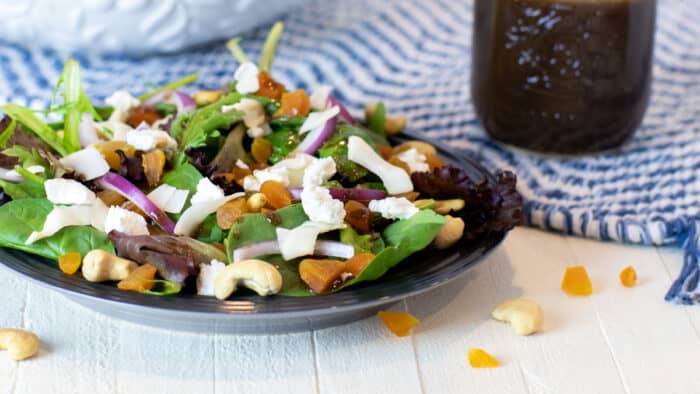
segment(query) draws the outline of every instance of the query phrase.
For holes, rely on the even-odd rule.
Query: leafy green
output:
[[[197,184],[203,177],[201,173],[192,165],[186,162],[177,161],[175,167],[164,175],[162,179],[162,184],[167,184],[176,188],[189,191],[188,197],[183,211],[190,205],[189,203],[190,199],[196,191]],[[179,217],[179,213],[178,215],[171,215],[176,218]]]
[[[155,95],[165,91],[174,90],[186,85],[194,82],[198,79],[199,75],[198,73],[193,73],[161,87],[155,89],[149,92],[138,97],[138,100],[142,102]]]
[[[72,151],[63,145],[63,141],[58,136],[53,129],[34,115],[31,110],[16,104],[10,103],[0,107],[6,114],[23,125],[35,134],[40,139],[62,156],[65,156]]]
[[[182,287],[178,284],[167,280],[154,280],[149,281],[155,285],[155,289],[141,291],[141,293],[150,295],[161,296],[165,296],[177,294],[180,292]]]
[[[423,210],[408,219],[398,221],[393,223],[386,228],[382,236],[388,246],[379,252],[360,275],[345,284],[342,288],[361,282],[375,280],[381,277],[390,269],[412,254],[425,248],[430,244],[446,222],[446,218],[430,210]]]
[[[18,200],[28,198],[40,198],[45,197],[45,190],[43,186],[34,182],[29,181],[25,181],[18,183],[13,183],[2,180],[0,180],[0,189],[14,200]]]
[[[277,44],[281,35],[283,31],[284,27],[283,23],[277,21],[273,26],[268,34],[267,38],[264,44],[262,51],[259,66],[260,71],[269,71],[271,67],[273,62]]]
[[[32,148],[31,151],[26,147],[19,145],[14,145],[9,148],[2,151],[2,154],[12,157],[16,157],[21,164],[25,168],[35,165],[40,165],[48,168],[48,163],[41,156],[38,152],[36,148]]]
[[[9,141],[11,137],[12,137],[16,130],[16,122],[14,118],[10,118],[10,123],[0,134],[0,148],[6,148]]]
[[[100,249],[114,253],[114,247],[105,234],[89,226],[75,226],[67,227],[50,237],[39,240],[30,245],[24,245],[25,241],[33,231],[40,231],[47,216],[54,207],[48,200],[39,198],[27,198],[12,201],[0,206],[0,223],[4,223],[0,230],[0,247],[7,247],[46,257],[51,259],[55,259],[69,252],[77,252],[83,255],[94,249]]]
[[[241,40],[241,37],[236,37],[227,41],[226,45],[229,50],[236,60],[241,64],[250,62],[244,51],[242,49],[239,44]]]
[[[294,150],[298,146],[302,139],[297,133],[288,128],[286,128],[273,132],[265,137],[272,145],[273,153],[269,159],[270,163],[274,164],[282,160]]]
[[[201,108],[191,114],[184,114],[185,120],[178,118],[174,125],[173,134],[179,141],[180,150],[183,152],[190,148],[196,148],[205,146],[209,139],[220,136],[220,131],[227,131],[236,123],[242,120],[240,112],[234,110],[223,113],[221,109],[225,105],[231,105],[240,101],[241,95],[235,92],[233,92],[221,98],[216,102]]]
[[[377,234],[369,234],[361,235],[356,232],[352,227],[348,226],[340,231],[340,242],[346,243],[352,245],[355,250],[355,254],[368,253],[378,254],[385,246],[383,239]]]
[[[196,239],[202,242],[209,243],[222,243],[226,237],[226,233],[218,224],[216,218],[216,214],[211,214],[204,220],[200,226],[198,234]]]
[[[163,102],[158,102],[153,105],[154,110],[156,110],[160,115],[165,117],[169,115],[174,114],[177,112],[177,105],[171,103]]]
[[[368,128],[379,135],[385,135],[384,124],[385,126],[385,107],[383,103],[379,102],[376,106],[374,111],[369,119],[367,119],[367,124]]]

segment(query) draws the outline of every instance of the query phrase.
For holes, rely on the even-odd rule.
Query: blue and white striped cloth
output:
[[[518,174],[520,190],[525,197],[528,224],[546,229],[593,238],[648,245],[684,243],[687,253],[682,274],[667,295],[669,301],[684,303],[699,302],[698,278],[700,191],[700,24],[700,0],[659,0],[654,91],[644,124],[633,139],[619,151],[567,160],[536,157],[505,149],[491,142],[476,122],[469,92],[472,2],[445,0],[326,1],[318,0],[284,18],[286,26],[274,68],[275,76],[290,87],[310,88],[329,83],[357,116],[365,103],[382,100],[393,114],[405,114],[409,119],[409,128],[471,153],[492,167],[511,168]],[[126,88],[135,94],[196,71],[202,76],[194,88],[217,87],[231,76],[237,64],[220,44],[181,54],[144,58],[112,56],[77,55],[83,66],[83,77],[88,93],[99,101],[116,89]],[[19,101],[35,106],[45,105],[65,59],[65,54],[0,42],[0,101]],[[252,56],[258,55],[268,27],[263,27],[244,36],[243,48]]]

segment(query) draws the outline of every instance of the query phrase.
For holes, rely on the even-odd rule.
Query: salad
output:
[[[493,179],[472,179],[461,169],[445,163],[431,144],[415,140],[392,146],[389,137],[404,130],[405,118],[389,118],[382,103],[367,106],[364,123],[354,119],[328,86],[310,92],[291,89],[272,78],[271,68],[282,27],[278,22],[267,37],[258,65],[250,61],[234,38],[226,44],[240,64],[233,74],[233,82],[220,89],[187,94],[179,89],[197,79],[196,73],[136,98],[124,90],[114,92],[101,107],[91,102],[81,84],[79,62],[67,60],[48,110],[36,111],[14,104],[1,105],[0,158],[0,245],[54,260],[61,271],[94,282],[108,282],[123,290],[162,295],[186,292],[226,299],[243,287],[264,295],[308,296],[335,292],[362,282],[375,280],[416,252],[429,248],[446,249],[491,233],[507,231],[520,222],[522,199],[515,189],[516,175],[502,171]]]

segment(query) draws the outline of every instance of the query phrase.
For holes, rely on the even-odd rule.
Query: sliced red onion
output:
[[[186,93],[178,91],[163,91],[147,99],[144,104],[151,106],[159,102],[163,102],[173,104],[177,106],[177,115],[192,111],[196,109],[196,105],[193,99]]]
[[[329,188],[329,192],[333,198],[341,201],[356,200],[366,201],[383,199],[386,197],[386,193],[382,190],[374,189],[352,188]],[[303,188],[288,188],[288,189],[294,200],[300,200]]]
[[[159,225],[162,229],[171,234],[173,233],[176,224],[159,208],[137,187],[123,177],[113,172],[108,172],[101,177],[98,182],[104,189],[116,191],[140,208],[144,212]]]
[[[347,109],[340,101],[330,95],[328,98],[328,107],[334,106],[338,106],[340,110],[339,116],[343,119],[348,123],[354,126],[357,124],[356,120],[353,118]]]
[[[275,254],[280,254],[279,242],[275,240],[269,240],[251,244],[238,248],[233,251],[233,262],[236,262],[261,256]],[[315,245],[314,255],[323,256],[336,257],[348,259],[354,256],[354,248],[352,245],[336,241],[317,241]]]
[[[337,116],[335,116],[328,120],[323,127],[310,131],[296,149],[296,151],[302,151],[313,156],[316,152],[328,138],[330,138],[334,131],[337,124]]]

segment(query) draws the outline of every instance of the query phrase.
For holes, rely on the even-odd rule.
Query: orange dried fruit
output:
[[[292,201],[292,197],[290,193],[284,185],[280,182],[271,180],[263,183],[259,191],[264,194],[267,199],[269,205],[275,209],[283,208],[291,205]]]
[[[496,358],[482,349],[478,348],[473,348],[468,350],[468,360],[472,368],[496,368],[500,366],[500,364]]]
[[[349,200],[345,205],[345,212],[346,210],[345,221],[359,233],[367,233],[371,230],[372,216],[371,212],[367,206],[355,200]]]
[[[238,198],[221,205],[216,211],[216,216],[217,224],[224,230],[230,229],[240,218],[242,216],[248,212],[247,202],[245,198]]]
[[[157,149],[145,153],[141,156],[142,160],[142,165],[149,187],[156,187],[160,182],[166,161],[166,154],[161,150]]]
[[[121,204],[126,201],[125,197],[119,193],[113,190],[104,190],[96,193],[97,197],[101,199],[105,205],[110,206],[117,206]]]
[[[420,321],[412,315],[405,312],[385,311],[381,311],[377,314],[386,327],[397,336],[402,337],[409,335],[413,327],[417,325]]]
[[[151,125],[162,118],[159,112],[153,108],[148,106],[141,105],[131,109],[128,114],[126,121],[127,124],[134,128],[138,127],[142,122],[146,122],[149,125]]]
[[[619,277],[621,284],[626,287],[631,287],[635,286],[637,279],[637,274],[635,270],[632,266],[628,266],[620,272]]]
[[[81,263],[81,255],[76,252],[70,252],[58,257],[58,262],[59,268],[62,272],[66,274],[71,275],[75,274],[80,267]]]
[[[266,163],[272,154],[273,150],[272,143],[264,138],[259,137],[254,139],[251,148],[251,153],[256,162],[261,163]]]
[[[571,295],[582,296],[587,296],[592,294],[592,285],[586,270],[584,266],[573,266],[567,267],[561,286],[562,290]]]
[[[282,94],[280,107],[275,114],[275,117],[303,117],[307,116],[311,109],[310,98],[303,90],[300,89],[293,92],[286,92]]]
[[[93,147],[100,152],[109,165],[112,170],[119,170],[121,166],[120,156],[115,152],[120,149],[126,156],[133,156],[135,153],[135,148],[124,141],[106,141],[94,144]]]
[[[339,283],[341,276],[345,269],[345,263],[340,261],[330,260],[304,259],[299,265],[299,274],[303,282],[316,294],[322,294],[332,289],[334,284]]]
[[[345,266],[345,272],[349,272],[355,277],[359,276],[362,272],[368,265],[374,259],[375,255],[371,253],[362,253],[354,256],[347,260]]]
[[[272,79],[267,71],[261,71],[258,75],[259,89],[255,95],[269,98],[275,100],[279,100],[282,96],[283,92],[286,90],[284,85]]]
[[[151,290],[153,286],[153,281],[157,272],[157,268],[150,264],[144,264],[135,269],[124,279],[117,284],[117,287],[122,290],[134,291],[141,292],[147,290]]]

